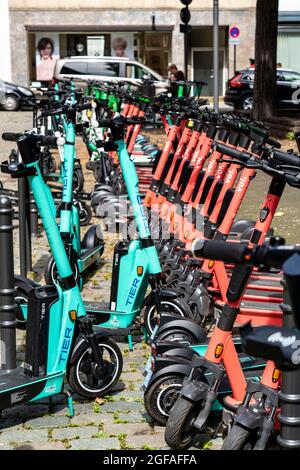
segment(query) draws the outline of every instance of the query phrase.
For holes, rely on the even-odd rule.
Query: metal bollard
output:
[[[13,212],[11,200],[5,196],[0,196],[0,345],[1,349],[0,351],[1,369],[7,371],[12,370],[16,368],[16,315],[15,293],[14,270],[13,237]]]
[[[282,378],[281,389],[279,393],[281,413],[277,417],[281,425],[280,430],[280,435],[277,440],[281,447],[288,449],[300,449],[300,368],[292,371],[286,371],[282,373]],[[299,305],[298,296],[291,298],[286,288],[286,280],[293,284],[295,292],[298,292],[294,286],[299,286],[300,278],[300,267],[299,262],[300,258],[298,254],[299,260],[293,261],[293,265],[289,259],[283,267],[285,279],[283,282],[284,288],[284,302],[281,307],[283,314],[283,326],[289,328],[299,328],[299,318],[295,315],[299,310]],[[287,263],[289,263],[288,269],[290,271],[286,273]]]

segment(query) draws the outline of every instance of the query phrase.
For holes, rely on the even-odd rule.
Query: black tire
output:
[[[233,424],[223,443],[222,450],[250,450],[253,448],[253,444],[251,441],[251,437],[253,437],[253,433],[251,433],[248,429],[244,428],[237,424]]]
[[[111,391],[113,387],[118,381],[122,371],[123,365],[123,360],[121,351],[117,344],[110,340],[103,340],[99,339],[99,345],[103,352],[104,353],[108,353],[110,361],[107,360],[107,356],[103,356],[108,369],[108,375],[99,383],[99,379],[96,379],[92,373],[92,369],[93,361],[91,348],[88,345],[79,356],[75,363],[72,364],[69,371],[68,378],[69,383],[72,389],[79,394],[87,398],[94,398],[105,395]],[[85,382],[89,380],[89,384]]]
[[[192,425],[193,421],[197,417],[199,408],[198,407],[198,403],[194,403],[182,397],[179,397],[174,406],[167,422],[165,432],[165,440],[171,449],[182,450],[186,449],[190,446],[197,431]]]
[[[44,269],[44,275],[45,283],[48,285],[53,285],[57,276],[57,271],[56,264],[52,256],[49,256]],[[75,262],[73,267],[72,269],[75,277],[76,283],[80,286],[81,279],[80,274],[77,263]]]
[[[193,319],[194,316],[190,308],[187,303],[180,299],[168,299],[166,298],[161,301],[164,312],[173,313],[179,316],[184,318]],[[157,316],[156,307],[152,303],[145,308],[144,313],[144,325],[149,336],[151,335],[156,324],[155,319]]]
[[[84,184],[84,176],[81,168],[76,168],[78,169],[74,170],[73,179],[73,190],[77,192],[81,192],[83,190]]]
[[[166,425],[169,415],[179,395],[184,377],[183,375],[174,373],[161,377],[151,384],[151,385],[146,391],[144,395],[144,402],[145,408],[149,416],[158,424],[164,426]]]
[[[163,341],[168,342],[166,341],[182,344],[188,346],[198,344],[199,342],[195,336],[189,331],[185,329],[181,328],[170,327],[167,331],[166,329],[163,333],[158,334],[155,338],[155,340],[159,341]]]
[[[81,202],[81,209],[79,212],[79,220],[80,226],[87,226],[91,222],[92,216],[92,210],[90,206],[82,201]]]
[[[248,96],[244,96],[239,105],[239,108],[245,111],[251,111],[253,107],[253,95],[246,95]]]
[[[1,101],[1,105],[4,110],[7,111],[16,111],[19,109],[20,105],[18,98],[13,95],[6,95]]]

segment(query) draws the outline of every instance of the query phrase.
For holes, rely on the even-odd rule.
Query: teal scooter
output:
[[[161,267],[157,251],[152,240],[147,218],[144,210],[138,188],[138,179],[136,169],[133,161],[129,156],[124,139],[124,133],[127,124],[135,124],[142,121],[138,118],[129,119],[119,116],[112,119],[106,119],[99,121],[99,127],[110,128],[112,140],[101,144],[117,151],[120,164],[130,203],[136,223],[138,239],[118,242],[115,247],[110,299],[109,303],[89,302],[85,303],[88,314],[95,324],[111,328],[127,328],[129,346],[132,350],[132,343],[131,332],[134,327],[134,322],[140,315],[148,287],[151,287],[147,308],[154,308],[158,314],[166,311],[184,317],[188,306],[169,291],[162,288],[161,283]]]
[[[58,210],[60,222],[59,226],[61,235],[77,282],[81,287],[81,274],[99,260],[104,250],[104,243],[101,231],[99,225],[92,225],[85,234],[82,240],[80,234],[80,216],[77,204],[74,204],[73,197],[73,187],[74,163],[76,159],[75,146],[75,137],[76,115],[79,110],[90,109],[91,105],[89,104],[78,105],[71,92],[71,102],[60,108],[52,111],[44,112],[44,116],[52,116],[55,118],[61,115],[65,133],[64,155],[62,166],[63,184],[62,199]],[[57,275],[57,268],[53,256],[49,256],[44,271],[45,280],[47,284],[53,284]]]
[[[49,188],[43,180],[38,163],[39,153],[39,145],[53,145],[56,141],[56,137],[46,137],[32,133],[26,133],[16,138],[22,160],[13,164],[7,162],[1,163],[1,170],[15,178],[27,177],[40,214],[47,238],[57,266],[58,276],[54,286],[34,287],[30,293],[27,311],[27,323],[25,357],[24,364],[17,367],[14,358],[15,323],[13,314],[15,310],[13,268],[10,278],[6,274],[13,261],[12,236],[10,245],[6,243],[1,246],[1,265],[5,273],[1,279],[1,306],[0,310],[1,328],[1,335],[10,331],[10,344],[6,343],[6,358],[1,357],[0,382],[0,410],[23,403],[30,402],[63,392],[66,378],[72,389],[87,398],[94,398],[110,391],[120,376],[122,369],[122,356],[119,347],[110,338],[114,333],[110,330],[94,328],[88,316],[56,223],[56,208]],[[4,140],[15,140],[15,134],[3,134]],[[11,225],[7,219],[2,228],[1,236]],[[69,394],[68,399],[71,416],[73,414],[72,399]],[[1,205],[9,210],[9,202]]]
[[[85,302],[85,307],[89,316],[95,325],[100,325],[107,328],[116,329],[123,334],[128,337],[129,348],[132,349],[132,331],[136,328],[142,309],[150,310],[159,316],[162,312],[175,313],[179,323],[184,322],[187,315],[190,310],[187,304],[178,297],[177,293],[161,287],[161,267],[156,249],[152,240],[150,231],[138,188],[138,179],[135,166],[128,153],[124,140],[124,131],[126,124],[140,122],[137,118],[133,120],[129,120],[120,116],[111,120],[104,120],[98,123],[103,127],[110,127],[113,140],[108,142],[110,147],[114,147],[117,152],[133,213],[136,222],[139,239],[128,241],[121,241],[116,244],[114,252],[110,298],[108,302]],[[27,306],[26,302],[21,302],[21,310],[23,318],[27,316],[26,312]],[[146,297],[147,290],[150,285],[151,293]],[[29,292],[32,282],[27,280]]]

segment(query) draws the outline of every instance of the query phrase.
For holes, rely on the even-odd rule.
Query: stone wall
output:
[[[133,10],[128,9],[116,10],[104,10],[98,13],[93,10],[86,9],[82,10],[78,9],[71,11],[53,9],[49,10],[40,9],[26,10],[21,8],[10,10],[11,49],[12,69],[12,80],[24,85],[28,84],[28,41],[26,27],[37,25],[43,25],[43,29],[47,32],[47,26],[62,25],[81,25],[84,33],[85,27],[99,25],[99,32],[102,25],[120,26],[121,31],[123,26],[145,25],[149,26],[151,22],[151,12],[147,13],[141,8]],[[237,24],[242,30],[241,42],[237,52],[238,68],[247,66],[249,57],[253,56],[254,50],[255,18],[255,10],[220,10],[220,25]],[[179,32],[180,19],[177,10],[167,10],[163,9],[157,10],[154,7],[157,25],[164,25],[173,26],[172,43],[172,59],[182,70],[184,63],[183,35]],[[205,26],[212,25],[212,12],[208,10],[195,10],[192,14],[191,24],[195,26]],[[10,4],[16,6],[37,5],[35,1],[22,1],[10,0]],[[229,48],[230,74],[233,70],[233,46]],[[58,4],[61,2],[57,1],[50,4]],[[82,4],[81,0],[73,3]],[[45,2],[39,2],[40,7]],[[227,4],[237,3],[228,1]],[[89,4],[88,0],[85,5]]]
[[[9,0],[10,9],[42,9],[46,10],[53,9],[69,9],[71,10],[79,8],[84,9],[120,9],[120,0],[51,0],[51,3],[47,0]],[[137,9],[141,10],[148,9],[152,10],[161,9],[174,9],[174,10],[182,8],[182,5],[179,0],[138,0],[138,5],[130,0],[122,0],[122,7],[125,9]],[[241,9],[245,10],[251,8],[255,8],[256,4],[256,0],[230,0],[220,0],[220,8],[229,10],[234,9]],[[204,10],[211,9],[213,4],[212,0],[194,0],[190,6],[191,10]]]

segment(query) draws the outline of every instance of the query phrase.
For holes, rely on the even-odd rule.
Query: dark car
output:
[[[28,88],[10,83],[0,80],[0,108],[1,108],[7,111],[15,111],[20,108],[27,107],[33,107],[33,100],[35,96],[33,92]]]
[[[235,76],[228,81],[226,94],[223,101],[227,104],[232,105],[237,109],[241,109],[248,111],[252,109],[253,103],[253,94],[255,73],[255,69],[249,69],[237,72],[236,72]],[[300,108],[300,73],[291,70],[279,68],[277,71],[277,86],[278,90],[277,95],[277,103],[278,107],[291,109],[296,108]]]

